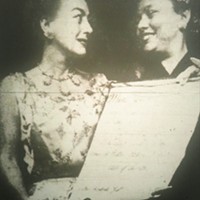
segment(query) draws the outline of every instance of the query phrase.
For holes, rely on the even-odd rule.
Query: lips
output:
[[[87,46],[87,43],[88,39],[84,38],[80,38],[76,39],[85,47]]]
[[[142,40],[146,41],[150,39],[151,37],[155,35],[153,32],[144,32],[146,33],[141,33],[140,36],[142,39]]]

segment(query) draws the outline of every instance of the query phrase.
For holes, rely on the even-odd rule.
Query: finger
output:
[[[180,79],[179,82],[180,85],[183,86],[188,82],[189,78],[183,78],[185,79]]]
[[[179,75],[176,79],[179,84],[183,86],[184,85],[188,82],[189,78],[191,75],[187,73],[186,73]]]
[[[172,186],[169,186],[163,189],[158,190],[152,193],[151,195],[154,196],[161,195],[161,194],[170,192],[172,188]]]
[[[198,68],[200,68],[200,59],[199,59],[192,57],[190,59],[194,65]]]
[[[193,65],[189,67],[176,78],[177,82],[181,84],[182,85],[184,85],[193,75],[198,76],[198,74],[200,71],[199,67],[198,69],[195,65]]]

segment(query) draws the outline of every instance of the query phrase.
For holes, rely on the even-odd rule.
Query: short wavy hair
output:
[[[38,20],[40,20],[44,18],[47,19],[52,20],[56,15],[59,8],[61,4],[61,0],[35,0],[35,1],[37,5],[35,5],[37,9],[37,16]]]
[[[175,11],[178,13],[179,13],[186,10],[190,10],[191,8],[191,1],[189,0],[171,0],[172,4],[173,3]]]
[[[59,10],[62,0],[26,0],[25,3],[23,12],[24,16],[24,21],[26,29],[28,29],[26,34],[27,34],[32,42],[29,48],[32,53],[31,64],[31,65],[35,66],[34,65],[41,61],[42,56],[43,52],[43,48],[45,44],[46,39],[47,39],[44,35],[42,30],[40,26],[40,22],[42,19],[46,19],[50,21],[54,19],[56,16],[58,10]]]

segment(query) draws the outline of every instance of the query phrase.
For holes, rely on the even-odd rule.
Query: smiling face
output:
[[[165,52],[169,52],[172,44],[179,37],[183,37],[182,29],[186,27],[187,22],[183,16],[175,11],[171,0],[164,0],[160,1],[156,0],[141,0],[139,4],[138,12],[137,35],[141,45],[141,48],[145,51]]]
[[[72,54],[79,55],[85,55],[86,53],[86,48],[89,35],[92,33],[92,29],[88,21],[89,10],[88,9],[87,3],[83,0],[61,0],[61,2],[57,12],[56,15],[53,20],[49,21],[46,19],[41,20],[41,26],[43,30],[45,36],[51,40],[51,44],[65,51],[67,51]]]

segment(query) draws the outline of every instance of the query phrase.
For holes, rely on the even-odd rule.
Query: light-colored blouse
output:
[[[59,79],[54,79],[53,76],[47,74],[37,67],[25,73],[18,73],[8,76],[5,81],[9,84],[13,91],[8,91],[4,88],[4,92],[11,92],[15,94],[20,118],[21,142],[25,153],[23,159],[28,173],[37,181],[44,180],[49,178],[76,177],[79,173],[83,164],[92,140],[93,135],[100,116],[106,101],[109,90],[109,83],[103,74],[88,74],[75,69],[66,71]]]

